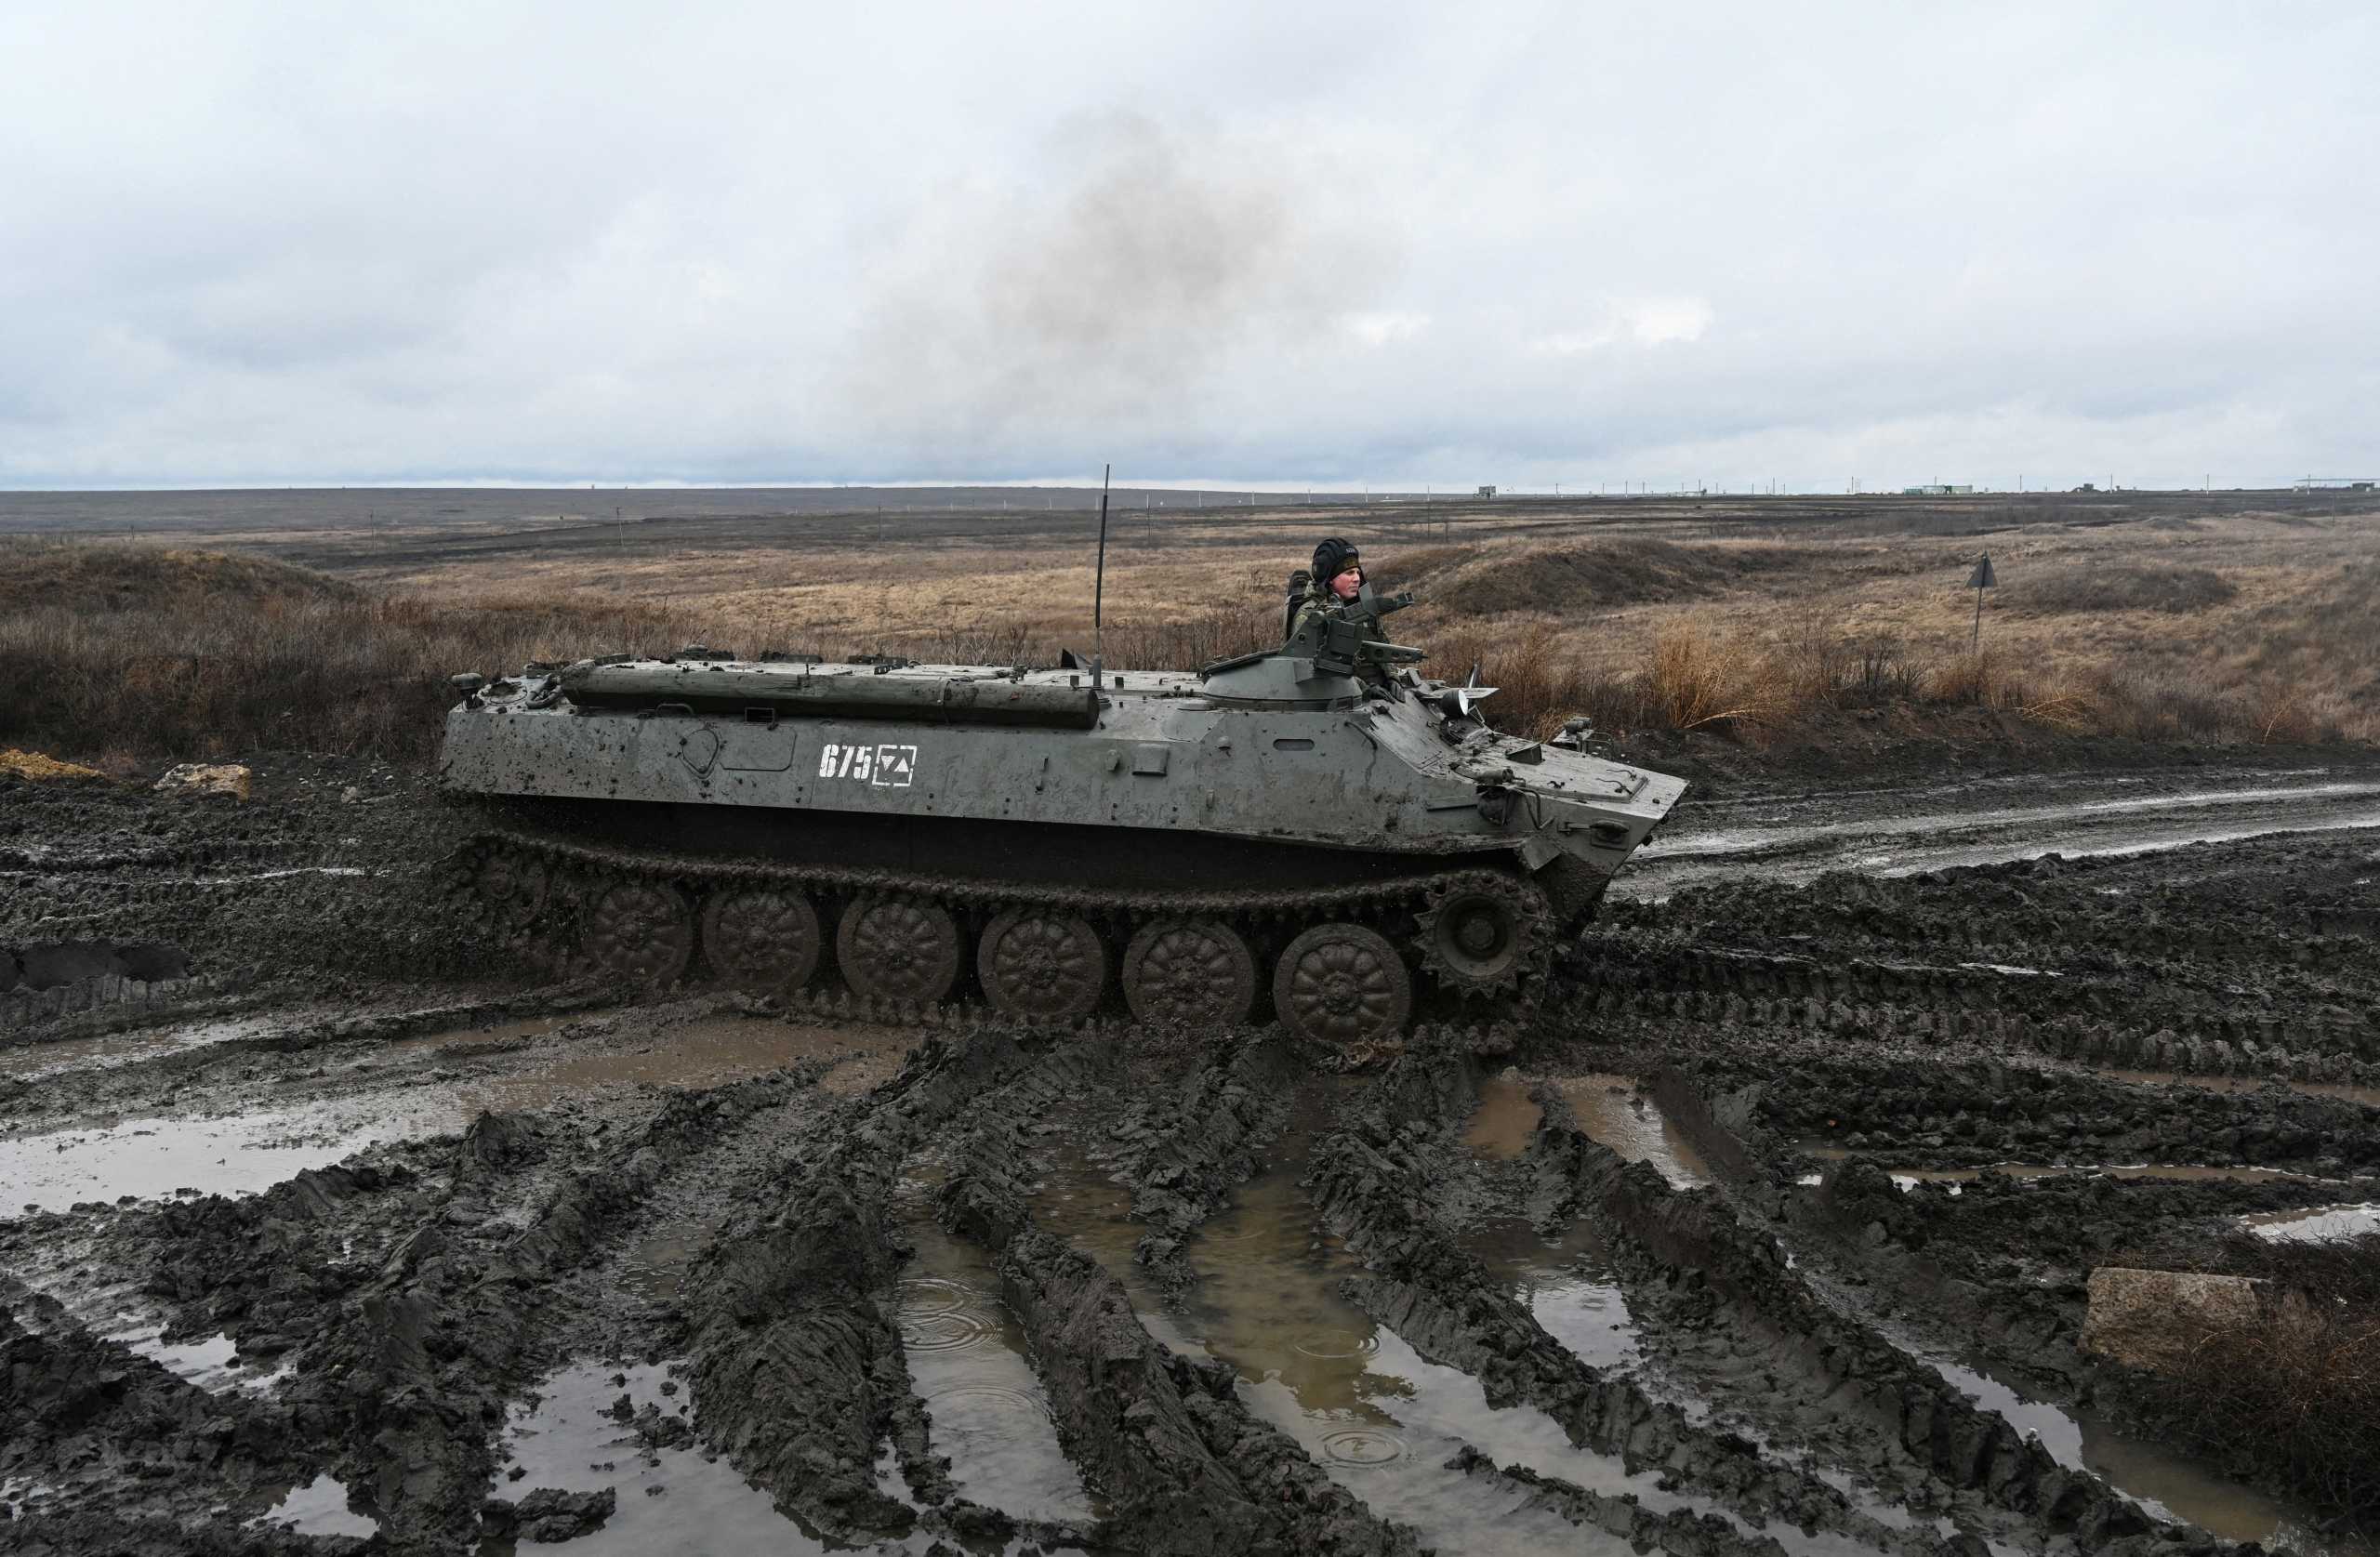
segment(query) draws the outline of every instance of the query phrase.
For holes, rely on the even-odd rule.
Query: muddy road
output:
[[[0,1549],[37,1551],[826,1551],[1981,1553],[2215,1550],[2232,1541],[2361,1554],[2373,1510],[2237,1449],[2187,1395],[2082,1347],[2091,1271],[2367,1231],[2380,1190],[2380,768],[1990,781],[1947,788],[1752,794],[1684,809],[1575,947],[1514,1053],[1482,1059],[1421,1036],[1386,1066],[1342,1075],[1267,1031],[1025,1030],[944,1009],[900,1026],[857,1021],[831,988],[787,1009],[698,988],[638,998],[487,969],[434,884],[453,823],[415,775],[364,765],[261,759],[247,805],[112,789],[0,791],[0,935],[16,989],[0,993]]]

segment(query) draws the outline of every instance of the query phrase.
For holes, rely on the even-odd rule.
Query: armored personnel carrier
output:
[[[484,802],[496,822],[460,854],[470,890],[502,930],[582,970],[668,983],[695,970],[753,994],[790,994],[832,970],[864,1002],[917,1009],[973,994],[1016,1018],[1064,1023],[1090,1014],[1116,993],[1140,1019],[1230,1024],[1269,1013],[1306,1038],[1355,1049],[1389,1041],[1415,1019],[1495,1022],[1534,999],[1561,931],[1590,915],[1606,881],[1679,800],[1682,781],[1585,755],[1576,731],[1544,743],[1492,731],[1479,707],[1491,690],[1421,678],[1422,652],[1384,641],[1378,620],[1406,601],[1376,600],[1368,587],[1344,620],[1312,621],[1278,648],[1183,673],[739,659],[696,647],[662,660],[595,659],[496,680],[463,674],[443,745],[443,785]]]

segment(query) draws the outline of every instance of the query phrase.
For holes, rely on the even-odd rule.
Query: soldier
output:
[[[1358,548],[1353,544],[1336,536],[1327,538],[1316,547],[1304,601],[1293,616],[1290,628],[1292,636],[1312,618],[1332,614],[1355,600],[1364,579]]]

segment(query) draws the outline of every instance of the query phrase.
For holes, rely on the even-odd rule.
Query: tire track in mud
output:
[[[1857,1322],[2016,1430],[2036,1434],[2051,1457],[2076,1473],[2099,1468],[2125,1497],[2169,1519],[2166,1503],[2231,1536],[2318,1551],[2367,1550],[2349,1538],[2334,1548],[2312,1534],[2331,1525],[2317,1511],[2264,1496],[2189,1460],[2171,1447],[2197,1436],[2206,1405],[2160,1378],[2082,1351],[2087,1276],[2096,1266],[2195,1269],[2214,1241],[2256,1212],[2331,1204],[2343,1191],[2338,1183],[2300,1178],[2238,1180],[2220,1168],[2180,1179],[2086,1170],[2042,1176],[1989,1169],[1934,1178],[1889,1173],[1865,1155],[1831,1162],[1823,1174],[1793,1177],[1809,1159],[1761,1124],[1761,1082],[1714,1093],[1680,1070],[1665,1068],[1652,1079],[1652,1095],[1721,1171],[1729,1199],[1750,1228],[1791,1239],[1797,1258],[1787,1261],[1819,1302]]]
[[[901,1074],[847,1114],[816,1154],[789,1163],[721,1228],[690,1277],[685,1328],[697,1429],[747,1475],[808,1524],[833,1535],[901,1534],[915,1524],[917,1511],[879,1486],[878,1445],[892,1440],[913,1398],[899,1333],[886,1304],[901,1264],[892,1201],[902,1163],[975,1097],[1025,1067],[1026,1053],[1008,1036],[993,1031],[957,1044],[930,1040]]]
[[[1030,1081],[985,1102],[952,1154],[957,1169],[940,1193],[940,1215],[947,1227],[982,1246],[997,1263],[1003,1300],[1023,1324],[1064,1447],[1114,1509],[1101,1539],[1147,1552],[1309,1552],[1379,1557],[1419,1551],[1411,1532],[1383,1522],[1331,1480],[1291,1439],[1250,1415],[1237,1399],[1228,1366],[1177,1354],[1150,1336],[1119,1281],[1093,1258],[1035,1225],[1030,1207],[1030,1148],[1051,1106],[1110,1062],[1078,1049],[1064,1051]],[[1247,1137],[1246,1120],[1227,1113],[1213,1140],[1199,1145],[1159,1138],[1143,1158],[1227,1158]],[[1210,1084],[1195,1075],[1183,1090],[1190,1098],[1230,1089],[1229,1076]]]
[[[623,1130],[581,1130],[567,1116],[483,1113],[458,1140],[390,1148],[390,1168],[362,1161],[302,1175],[260,1196],[164,1205],[109,1234],[128,1260],[146,1260],[148,1294],[168,1303],[168,1335],[222,1332],[251,1354],[282,1358],[289,1377],[258,1405],[369,1502],[390,1546],[399,1550],[463,1550],[472,1545],[496,1463],[495,1434],[506,1401],[534,1379],[543,1353],[569,1334],[568,1277],[601,1260],[658,1186],[752,1115],[800,1107],[822,1064],[702,1091],[670,1094]]]
[[[2036,859],[1885,878],[1836,872],[1800,887],[1757,877],[1691,890],[1659,904],[1622,904],[1569,951],[1563,969],[1575,1000],[1594,1014],[1621,1019],[1689,1019],[1827,1033],[1854,1040],[1929,1043],[1980,1037],[2079,1062],[2206,1075],[2259,1075],[2330,1084],[2380,1082],[2380,972],[2370,890],[2380,849],[2350,839],[2316,845],[2286,837],[2190,848],[2150,859]]]
[[[1942,1543],[1929,1532],[1889,1528],[1823,1481],[1770,1459],[1748,1438],[1699,1425],[1680,1405],[1651,1395],[1635,1379],[1604,1373],[1572,1352],[1450,1235],[1427,1207],[1448,1174],[1449,1139],[1476,1096],[1471,1067],[1452,1056],[1407,1056],[1349,1108],[1338,1129],[1316,1147],[1313,1183],[1316,1205],[1366,1260],[1367,1273],[1347,1282],[1351,1299],[1422,1353],[1478,1377],[1493,1407],[1527,1404],[1553,1418],[1583,1453],[1618,1459],[1629,1476],[1656,1472],[1662,1489],[1713,1502],[1754,1531],[1771,1525],[1841,1537],[1856,1547],[1897,1553],[1937,1550]],[[1750,1550],[1774,1543],[1734,1528],[1709,1509],[1686,1506],[1655,1516],[1633,1504],[1518,1468],[1499,1472],[1529,1483],[1599,1528],[1625,1525],[1631,1538],[1681,1553],[1699,1550]],[[1559,1207],[1543,1207],[1537,1221],[1567,1220]]]

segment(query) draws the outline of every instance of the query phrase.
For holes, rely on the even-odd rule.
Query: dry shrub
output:
[[[1769,666],[1741,639],[1712,629],[1704,622],[1691,618],[1664,627],[1657,637],[1646,688],[1663,724],[1673,730],[1690,730],[1721,723],[1756,723],[1774,707],[1773,683]]]
[[[1898,639],[1888,634],[1845,632],[1828,612],[1809,609],[1789,618],[1785,631],[1766,653],[1769,691],[1784,711],[1800,712],[1818,706],[1871,706],[1919,695],[1922,679],[1915,663]]]
[[[2028,581],[2009,590],[2013,604],[2043,613],[2065,614],[2118,611],[2147,611],[2185,614],[2229,602],[2240,593],[2233,583],[2210,568],[2170,564],[2096,565],[2088,569]]]
[[[1118,624],[1104,632],[1107,663],[1118,667],[1189,671],[1225,658],[1278,647],[1283,639],[1285,601],[1272,599],[1253,607],[1244,600],[1220,602],[1157,622]],[[1088,653],[1087,643],[1078,650]]]
[[[2280,1296],[2266,1302],[2254,1323],[2202,1326],[2191,1338],[2188,1362],[2175,1379],[2154,1387],[2202,1452],[2256,1465],[2265,1474],[2366,1528],[2380,1521],[2380,1233],[2322,1242],[2271,1241],[2237,1235],[2192,1265],[2269,1280]]]
[[[2088,707],[2070,684],[2037,663],[2024,662],[1993,647],[1954,654],[1922,679],[1923,694],[1933,702],[1978,706],[2021,715],[2070,730],[2091,728]]]
[[[1465,682],[1475,665],[1482,683],[1498,689],[1483,710],[1494,727],[1519,734],[1550,734],[1573,712],[1567,693],[1576,673],[1554,631],[1544,623],[1530,623],[1512,632],[1491,633],[1469,627],[1435,636],[1432,656],[1422,666],[1424,674],[1451,682]]]

